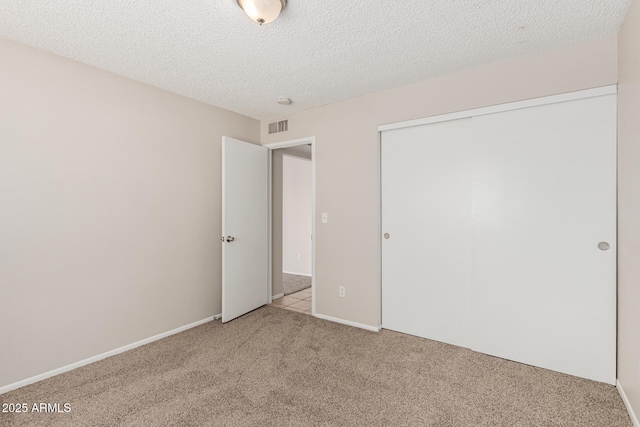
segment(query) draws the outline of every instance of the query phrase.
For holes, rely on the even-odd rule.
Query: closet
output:
[[[390,125],[381,126],[382,270],[382,327],[460,346],[495,356],[615,385],[616,369],[616,87],[605,87]]]

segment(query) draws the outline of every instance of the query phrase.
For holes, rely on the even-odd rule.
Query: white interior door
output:
[[[268,148],[227,137],[223,137],[222,146],[222,230],[223,234],[222,251],[222,321],[227,322],[268,303]]]
[[[382,327],[471,348],[496,356],[599,381],[615,384],[616,312],[616,95],[610,95],[483,115],[461,120],[391,130],[382,132],[382,232],[390,235],[382,240]],[[607,242],[608,250],[598,248],[600,242]]]

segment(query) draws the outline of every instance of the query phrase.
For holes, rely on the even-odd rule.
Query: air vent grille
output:
[[[269,128],[268,133],[271,134],[282,132],[284,132],[288,130],[288,120],[284,120],[282,121],[274,122],[269,124]]]

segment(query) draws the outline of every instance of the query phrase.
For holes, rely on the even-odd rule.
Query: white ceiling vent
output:
[[[269,123],[269,128],[268,133],[271,134],[282,132],[284,132],[288,130],[288,120],[282,120],[284,121],[272,122],[274,123]]]

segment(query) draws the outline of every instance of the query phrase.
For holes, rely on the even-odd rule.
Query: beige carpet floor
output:
[[[631,422],[614,387],[488,356],[453,346],[384,330],[376,333],[325,321],[307,315],[267,306],[226,324],[212,322],[156,342],[0,396],[0,401],[18,403],[51,402],[70,403],[71,413],[0,414],[0,426],[183,426],[192,425],[215,426],[545,426],[605,427],[631,426]]]
[[[289,295],[310,287],[312,286],[312,278],[308,276],[298,275],[283,273],[283,291],[285,295]]]

